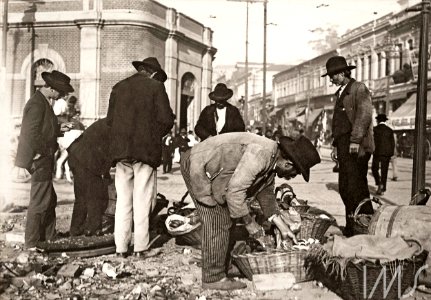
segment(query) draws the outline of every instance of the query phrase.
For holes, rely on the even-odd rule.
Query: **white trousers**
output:
[[[156,184],[156,180],[157,170],[148,165],[135,161],[124,161],[116,163],[115,185],[117,193],[114,234],[117,254],[127,252],[132,236],[132,221],[134,226],[134,252],[147,250],[149,242],[149,216],[156,203],[156,195],[157,191]]]

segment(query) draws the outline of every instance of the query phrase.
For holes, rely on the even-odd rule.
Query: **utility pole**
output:
[[[267,0],[264,0],[263,4],[264,6],[264,29],[263,50],[263,83],[262,100],[263,122],[263,134],[265,134],[267,129],[266,127],[268,119],[268,117],[266,105],[266,79],[267,63],[266,59],[267,51]]]
[[[6,75],[6,69],[7,47],[7,42],[8,20],[8,0],[3,0],[2,19],[2,50],[0,70],[0,92],[4,101],[6,112],[10,114],[10,104],[7,99],[6,92],[6,86],[7,82]]]
[[[263,2],[265,6],[265,11],[266,9],[266,4],[267,0],[228,0],[226,1],[237,2],[246,2],[246,26],[245,57],[245,92],[244,103],[243,107],[244,113],[243,119],[246,126],[248,125],[248,81],[249,73],[248,52],[248,47],[249,41],[248,43],[249,27],[249,3],[262,2]],[[266,38],[266,34],[265,32],[265,36]],[[265,14],[266,16],[266,11]],[[265,70],[264,73],[265,75]]]
[[[420,11],[422,20],[420,36],[419,61],[417,91],[417,96],[415,122],[414,150],[413,161],[412,194],[412,196],[425,188],[425,167],[426,163],[425,152],[426,127],[427,99],[428,64],[428,31],[429,17],[431,2],[430,0],[423,0],[420,5],[407,9],[406,12],[416,11]]]

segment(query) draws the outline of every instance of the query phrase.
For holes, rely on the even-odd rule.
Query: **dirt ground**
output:
[[[145,258],[136,258],[132,256],[125,258],[121,258],[111,254],[85,258],[75,257],[70,253],[65,252],[55,256],[45,253],[30,253],[23,250],[21,243],[12,243],[0,242],[0,299],[159,299],[185,299],[189,300],[224,299],[290,299],[294,300],[309,299],[335,300],[341,298],[316,281],[303,282],[295,285],[289,290],[262,292],[255,289],[253,282],[248,280],[235,270],[230,275],[248,284],[246,289],[228,292],[201,289],[200,250],[187,246],[177,244],[175,238],[164,234],[149,252]],[[4,235],[9,232],[23,232],[25,221],[25,211],[2,215],[0,233],[4,239]],[[72,205],[63,205],[57,208],[57,230],[65,233],[69,228]],[[431,299],[431,295],[416,291],[405,299]]]

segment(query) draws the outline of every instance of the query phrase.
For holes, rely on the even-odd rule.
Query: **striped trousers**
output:
[[[198,201],[192,192],[189,165],[190,167],[190,156],[191,150],[183,153],[181,157],[181,172],[190,195],[195,205],[202,224],[202,282],[209,283],[219,281],[226,276],[226,271],[230,257],[229,252],[233,245],[233,243],[230,239],[233,223],[231,219],[227,205],[218,205],[211,207],[204,205]]]

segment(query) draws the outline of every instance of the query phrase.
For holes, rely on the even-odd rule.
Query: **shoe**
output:
[[[148,251],[143,250],[145,251],[138,251],[133,253],[133,256],[137,258],[144,258],[146,256],[146,252]]]
[[[383,195],[384,194],[384,190],[383,185],[379,185],[377,191],[376,190],[376,195]]]
[[[120,252],[122,253],[116,252],[116,257],[128,258],[127,257],[127,252]]]
[[[225,277],[219,281],[208,283],[202,283],[202,289],[221,290],[230,290],[243,289],[247,287],[245,283],[231,279],[229,279]]]

